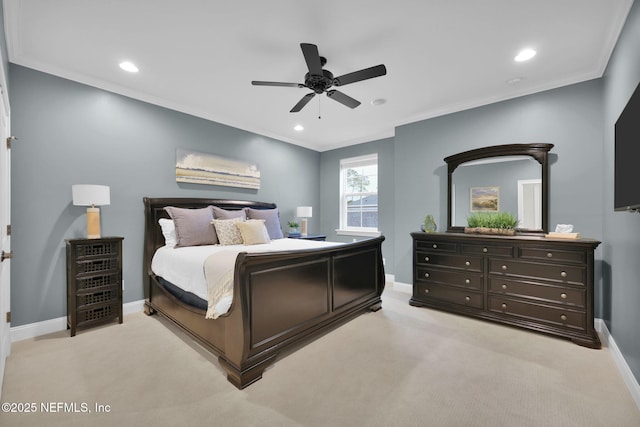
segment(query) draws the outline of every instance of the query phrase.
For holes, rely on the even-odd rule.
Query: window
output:
[[[339,233],[361,235],[378,234],[378,173],[377,154],[369,155],[341,160],[341,177],[340,182],[341,188],[340,195],[341,199],[340,204],[340,228]]]

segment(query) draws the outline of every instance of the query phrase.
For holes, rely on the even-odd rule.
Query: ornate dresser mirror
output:
[[[554,144],[532,143],[534,144],[512,144],[486,147],[455,154],[444,159],[448,166],[447,213],[447,232],[462,232],[466,224],[466,218],[472,211],[507,211],[517,216],[519,221],[517,231],[523,233],[548,233],[549,170],[548,153]]]

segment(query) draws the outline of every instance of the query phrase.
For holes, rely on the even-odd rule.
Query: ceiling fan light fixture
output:
[[[119,64],[119,65],[122,70],[133,73],[137,73],[139,71],[138,67],[134,64],[128,61],[124,61]]]
[[[517,62],[523,62],[529,60],[535,56],[537,52],[533,49],[528,48],[522,50],[518,53],[514,59]]]

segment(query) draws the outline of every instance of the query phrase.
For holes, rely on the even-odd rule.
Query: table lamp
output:
[[[310,206],[300,206],[302,207],[297,207],[297,217],[301,218],[301,236],[307,236],[307,218],[313,217],[312,216],[312,207]]]
[[[100,224],[100,212],[97,206],[110,205],[110,187],[102,185],[72,185],[72,193],[73,205],[78,206],[89,206],[87,209],[87,238],[92,239],[101,237]]]

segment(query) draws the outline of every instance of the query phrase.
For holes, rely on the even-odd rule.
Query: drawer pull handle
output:
[[[507,304],[506,303],[502,303],[501,305],[502,309],[506,309],[507,308]]]
[[[429,289],[425,289],[425,293],[429,293],[431,291]]]
[[[485,253],[488,252],[488,248],[487,247],[483,247],[482,251]]]
[[[466,302],[469,302],[470,301],[470,297],[468,296],[466,296],[465,299]]]
[[[466,261],[465,264],[466,266],[470,266],[470,262],[468,261]]]
[[[506,285],[508,284],[502,284],[502,286],[501,286],[503,290],[506,290],[508,286]]]
[[[436,245],[435,243],[431,246],[435,249],[437,249],[438,245],[437,247],[437,243]]]
[[[507,265],[502,265],[501,269],[502,267],[502,270],[507,270]]]
[[[567,277],[567,273],[564,271],[563,271],[560,273],[561,277],[565,278]]]
[[[429,260],[430,260],[428,256],[427,256],[423,259],[427,262],[429,262]]]
[[[431,276],[430,275],[428,272],[423,275],[427,278]]]
[[[549,252],[548,251],[547,256],[548,258],[552,258],[553,257],[553,253]]]
[[[470,279],[465,279],[465,284],[470,284]]]
[[[567,320],[567,316],[564,314],[563,313],[560,317],[562,321],[566,321]]]
[[[561,293],[561,295],[560,295],[562,299],[566,299],[567,298],[567,294],[565,293]]]

